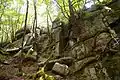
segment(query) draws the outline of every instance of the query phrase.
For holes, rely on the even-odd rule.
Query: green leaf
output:
[[[40,80],[44,80],[44,78],[42,76],[38,79]]]

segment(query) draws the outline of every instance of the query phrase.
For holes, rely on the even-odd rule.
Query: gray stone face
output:
[[[63,64],[57,63],[55,63],[52,69],[52,71],[53,71],[59,74],[64,75],[68,75],[69,71],[68,66]]]
[[[103,33],[99,35],[98,36],[96,39],[96,46],[95,51],[99,52],[100,50],[100,52],[105,50],[106,47],[108,42],[111,40],[110,34],[106,33]]]
[[[52,30],[52,34],[53,34],[52,36],[53,36],[53,39],[56,44],[55,46],[55,56],[63,56],[62,52],[63,53],[64,50],[68,42],[68,33],[69,33],[68,26],[64,24],[61,25],[59,26],[55,25],[55,26],[54,25]],[[56,26],[56,27],[55,27]]]
[[[84,67],[85,67],[86,64],[90,62],[95,60],[97,58],[93,57],[89,57],[87,58],[86,58],[82,60],[75,62],[74,65],[73,64],[70,68],[70,71],[74,73],[75,72],[79,71],[80,70]]]
[[[60,56],[60,50],[59,52],[60,46],[60,42],[59,44],[60,39],[61,27],[57,27],[59,28],[53,29],[53,38],[55,41],[56,42],[57,42],[55,46],[55,56]]]
[[[96,80],[97,78],[95,68],[90,68],[89,71],[93,80]]]
[[[55,75],[55,79],[58,80],[65,80],[59,75]]]

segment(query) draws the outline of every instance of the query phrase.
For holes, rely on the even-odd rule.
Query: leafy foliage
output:
[[[55,80],[55,78],[53,76],[49,75],[44,72],[44,67],[43,67],[32,77],[36,80]]]
[[[23,14],[20,13],[20,7],[21,7],[23,3],[22,0],[17,0],[15,3],[14,0],[2,0],[0,5],[2,6],[0,6],[2,9],[1,8],[0,19],[1,22],[0,23],[1,28],[0,26],[0,42],[5,42],[12,41],[13,37],[14,39],[15,31],[21,27],[22,26],[23,18]],[[15,4],[20,3],[16,6],[18,7],[15,6],[17,5],[13,6],[13,2]]]
[[[0,14],[0,42],[7,42],[11,41],[11,43],[15,35],[16,30],[20,29],[23,26],[24,22],[25,13],[22,12],[22,8],[26,8],[26,1],[22,0],[1,0],[0,3],[0,9],[1,7]],[[68,0],[39,0],[37,1],[35,0],[37,4],[36,3],[37,9],[37,16],[44,17],[42,18],[43,20],[44,18],[43,23],[49,23],[50,26],[53,23],[51,22],[55,20],[55,18],[58,18],[67,23],[69,19],[70,15],[69,4]],[[71,0],[72,6],[75,14],[84,13],[85,13],[85,16],[89,16],[90,14],[86,12],[83,12],[83,10],[86,4],[90,4],[89,2],[91,1],[87,0]],[[34,0],[33,1],[29,1],[30,3],[29,11],[30,10],[28,13],[28,22],[26,23],[31,24],[33,23],[34,15],[33,6],[33,2]],[[102,5],[102,6],[112,1],[113,0],[91,0],[94,4],[92,5]],[[40,9],[39,11],[40,6],[43,6],[40,4],[44,4],[45,8],[44,12],[43,13]],[[39,24],[38,23],[38,27],[41,23],[39,23],[40,19],[37,20]],[[49,20],[46,20],[47,19]]]

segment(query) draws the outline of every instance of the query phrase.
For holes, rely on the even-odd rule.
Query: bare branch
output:
[[[25,31],[23,36],[22,45],[22,50],[24,46],[24,39],[26,31],[27,22],[28,12],[29,5],[29,1],[27,0],[27,4],[26,15],[25,20],[24,31]]]
[[[57,0],[55,0],[58,5],[60,8],[65,18],[68,19],[69,16],[67,17],[64,12],[64,10],[63,10],[61,5],[59,4]]]
[[[65,0],[63,0],[63,7],[68,17],[69,17],[69,16],[65,7]]]

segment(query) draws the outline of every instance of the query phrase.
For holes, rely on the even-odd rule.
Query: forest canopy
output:
[[[37,27],[51,27],[53,21],[57,18],[61,19],[62,21],[67,22],[67,21],[71,15],[70,10],[70,6],[69,0],[28,0],[29,4],[28,11],[28,16],[27,25],[33,25],[35,16],[35,10],[34,3],[36,7],[37,25]],[[25,15],[27,8],[27,0],[1,0],[0,3],[0,42],[7,42],[12,41],[13,37],[14,39],[15,33],[16,31],[25,25]],[[108,3],[112,1],[110,0],[70,0],[72,4],[71,4],[73,8],[75,14],[78,14],[80,12],[85,12],[83,11],[88,10],[94,5],[96,5],[96,7],[103,6]],[[89,13],[87,13],[87,16],[89,16]]]
[[[120,78],[120,20],[120,0],[0,0],[0,80],[119,80]]]

